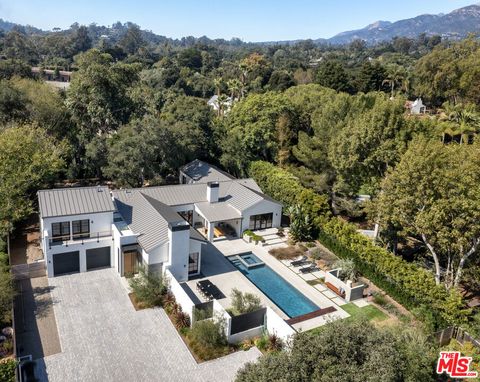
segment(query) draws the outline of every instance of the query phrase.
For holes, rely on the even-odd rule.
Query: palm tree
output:
[[[218,107],[218,116],[221,117],[219,116],[223,117],[225,113],[226,107],[228,103],[228,97],[224,94],[220,94],[217,99]]]
[[[220,77],[215,77],[213,81],[215,89],[216,89],[216,93],[218,97],[220,96],[221,88],[223,83],[223,79]]]
[[[401,66],[397,65],[392,65],[389,69],[387,74],[387,78],[382,81],[382,85],[386,84],[390,87],[391,91],[391,98],[394,99],[394,94],[395,86],[399,85],[403,89],[405,90],[405,88],[408,84],[407,76],[405,70]]]
[[[444,106],[445,112],[441,118],[444,122],[445,127],[443,134],[448,134],[452,136],[460,135],[460,144],[464,143],[464,136],[478,133],[480,129],[480,117],[473,105],[469,105],[465,106],[461,104],[453,105],[447,102]]]
[[[239,98],[240,100],[239,90],[240,92],[241,85],[240,81],[237,79],[232,79],[228,81],[227,82],[227,86],[230,91],[230,95],[232,100],[233,103],[237,97],[238,100]]]

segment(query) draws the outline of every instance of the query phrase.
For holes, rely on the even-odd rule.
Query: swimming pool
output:
[[[240,255],[228,256],[229,261],[286,314],[291,318],[312,312],[321,309],[269,267],[266,265],[252,253],[245,253]],[[255,265],[253,266],[248,266],[244,263]]]

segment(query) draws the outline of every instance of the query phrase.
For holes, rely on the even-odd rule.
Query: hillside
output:
[[[360,39],[364,40],[370,44],[391,39],[398,36],[414,38],[423,33],[430,35],[440,35],[445,38],[454,39],[459,39],[464,37],[471,33],[480,32],[480,5],[477,4],[458,9],[444,15],[431,15],[427,14],[408,19],[400,20],[395,22],[383,21],[378,21],[369,25],[362,29],[343,32],[327,40],[329,43],[338,44],[348,43],[356,39]],[[326,41],[319,38],[319,42]]]

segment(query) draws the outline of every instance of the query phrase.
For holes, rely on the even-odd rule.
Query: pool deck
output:
[[[280,243],[265,247],[258,246],[251,243],[247,243],[242,239],[216,241],[212,244],[217,248],[219,252],[225,256],[251,251],[261,260],[313,302],[321,308],[334,307],[336,311],[293,324],[293,328],[298,331],[306,331],[325,324],[336,319],[349,317],[348,313],[341,309],[341,305],[345,304],[344,300],[334,295],[330,297],[326,291],[322,291],[318,289],[321,285],[314,287],[306,282],[307,278],[312,278],[324,276],[322,271],[307,275],[298,275],[298,269],[287,266],[287,264],[276,259],[268,253],[271,248],[281,246],[287,246],[283,243]],[[240,272],[236,271],[238,275],[232,276],[242,284],[247,283],[249,287],[258,290],[255,293],[261,297],[262,301],[266,301],[268,306],[275,310],[283,319],[290,319],[282,311],[261,292]],[[251,291],[248,289],[243,289],[243,286],[237,285],[233,286],[243,291]],[[223,291],[225,286],[221,283],[215,284]],[[229,284],[236,282],[232,280],[227,283]],[[215,282],[211,277],[207,277],[213,282]],[[193,287],[195,290],[195,282]]]

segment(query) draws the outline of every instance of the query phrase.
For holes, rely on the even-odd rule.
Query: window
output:
[[[189,262],[188,271],[189,275],[193,274],[197,274],[199,270],[199,253],[197,252],[193,253],[192,252],[189,256]]]
[[[68,222],[52,223],[52,241],[55,242],[60,242],[71,239],[70,238],[70,222],[66,221]]]
[[[273,213],[269,213],[267,214],[252,215],[250,218],[249,227],[250,230],[264,229],[272,227]]]
[[[90,238],[89,219],[85,219],[83,220],[72,221],[72,235],[74,240],[77,239]]]

